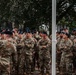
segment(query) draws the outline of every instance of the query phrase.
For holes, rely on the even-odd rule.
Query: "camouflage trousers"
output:
[[[0,75],[10,75],[11,71],[11,67],[10,62],[7,58],[0,57]]]
[[[28,74],[33,72],[34,70],[34,69],[33,56],[31,55],[26,55],[25,58],[25,72]]]
[[[17,48],[17,56],[18,56],[17,60],[17,64],[16,68],[17,72],[17,75],[23,75],[24,73],[23,66],[24,68],[24,60],[25,58],[23,54],[22,53],[23,49],[21,48]]]
[[[60,75],[72,75],[73,69],[73,64],[71,56],[69,59],[69,57],[65,57],[65,55],[63,55],[61,56],[60,67]]]
[[[50,63],[50,58],[45,57],[47,58],[44,57],[39,57],[39,63],[42,75],[43,73],[44,75],[44,70],[46,70],[46,73],[50,74],[50,71],[49,73],[50,70],[50,66],[51,68]]]
[[[18,63],[17,68],[18,66],[18,75],[24,75],[25,70],[24,72],[25,66],[25,56],[21,54],[20,53],[20,57],[17,59],[19,60]]]
[[[58,69],[59,70],[60,70],[59,65],[60,65],[61,53],[60,51],[60,53],[56,53],[56,66]]]

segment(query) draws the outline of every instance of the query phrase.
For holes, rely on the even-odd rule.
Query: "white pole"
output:
[[[52,0],[52,75],[56,75],[56,0]]]

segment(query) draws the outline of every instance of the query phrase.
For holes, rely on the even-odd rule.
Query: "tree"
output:
[[[28,26],[34,28],[34,27],[38,28],[42,23],[45,23],[46,25],[48,24],[51,30],[52,11],[52,0],[8,0],[4,1],[6,0],[1,0],[0,3],[0,23],[3,23],[5,21],[11,22],[15,22],[17,24],[15,25],[24,24],[24,27]],[[76,11],[75,10],[76,4],[76,0],[57,0],[57,25],[59,21],[63,19],[64,16],[66,20],[67,18],[68,22],[69,22],[71,18],[75,20],[76,20],[76,14],[75,16]],[[25,23],[22,22],[26,21],[25,22]]]
[[[63,0],[65,1],[61,0],[58,0],[57,3],[57,24],[59,20],[60,21],[63,17],[69,16],[67,17],[72,16],[73,16],[73,13],[71,12],[75,12],[74,7],[76,4],[76,0]]]

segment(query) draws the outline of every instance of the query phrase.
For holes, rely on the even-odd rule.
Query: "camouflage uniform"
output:
[[[17,43],[16,47],[17,49],[17,57],[18,55],[17,62],[17,74],[19,75],[23,75],[23,70],[20,65],[22,65],[21,62],[22,55],[22,51],[24,46],[22,45],[21,40],[19,37],[16,41]]]
[[[38,43],[39,51],[39,63],[41,71],[41,74],[45,75],[44,74],[44,69],[46,69],[46,73],[48,73],[49,75],[50,65],[50,61],[51,57],[50,56],[50,52],[49,48],[51,44],[51,43],[50,39],[46,38],[46,39],[41,38],[43,39],[40,39]],[[45,48],[43,47],[46,46]]]
[[[18,58],[18,75],[24,75],[25,72],[26,74],[25,69],[25,50],[24,46],[25,48],[24,42],[26,39],[26,35],[24,33],[24,35],[21,39],[17,39],[17,46]]]
[[[76,37],[76,35],[71,35],[70,39],[73,41]]]
[[[10,41],[4,40],[0,40],[0,71],[2,75],[13,75],[14,74],[15,75],[15,71],[16,73],[15,69],[16,71],[15,67],[17,63],[17,58],[16,54],[17,56],[16,52],[16,48],[13,44],[13,43],[8,42]]]
[[[58,37],[57,39],[56,50],[56,64],[57,74],[59,72],[60,68],[59,68],[61,56],[62,53],[60,49],[59,50],[59,45],[60,43],[63,38]]]
[[[59,48],[62,52],[60,64],[60,74],[63,75],[72,75],[73,64],[72,63],[72,55],[73,57],[72,53],[72,49],[71,48],[73,44],[71,40],[70,39],[64,40],[66,39],[62,39],[59,45]]]
[[[34,58],[34,65],[36,68],[37,66],[39,70],[39,50],[37,44],[37,43],[41,38],[39,34],[35,34],[34,36],[35,40],[35,44],[34,51],[35,49]]]
[[[26,38],[23,41],[24,42],[24,47],[22,51],[22,56],[21,57],[22,59],[21,59],[21,63],[23,65],[24,68],[24,70],[28,74],[31,73],[32,70],[33,68],[33,53],[34,53],[34,45],[35,45],[35,42],[34,41],[33,38]],[[23,64],[22,63],[23,63]]]

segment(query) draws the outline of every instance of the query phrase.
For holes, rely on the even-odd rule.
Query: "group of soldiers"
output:
[[[32,33],[29,31],[27,31],[23,33],[19,33],[17,28],[15,28],[11,31],[7,30],[2,30],[0,33],[0,75],[33,75],[34,72],[36,68],[37,68],[40,73],[38,74],[41,75],[50,75],[51,61],[51,44],[52,44],[51,40],[45,31],[41,32],[36,31],[33,33]]]
[[[41,32],[36,31],[32,33],[33,32],[27,31],[26,31],[23,33],[18,32],[18,29],[16,28],[15,27],[12,31],[6,30],[1,31],[0,34],[0,75],[35,75],[33,74],[36,69],[40,72],[39,75],[51,75],[51,71],[50,73],[51,67],[51,63],[52,59],[51,61],[52,53],[51,55],[52,47],[51,49],[52,45],[52,35],[48,36],[46,32],[45,31]],[[56,62],[57,74],[60,75],[72,75],[74,72],[76,75],[76,30],[73,30],[71,34],[69,33],[68,29],[64,29],[59,32],[56,32],[56,37],[57,41],[56,46]]]
[[[59,71],[58,75],[76,75],[76,30],[74,29],[70,34],[67,28],[62,30],[61,31],[56,33],[57,38],[56,36],[57,41],[56,48],[57,46],[56,50],[57,48],[56,53],[57,53],[56,60],[57,64],[56,62],[57,66],[57,70]]]

